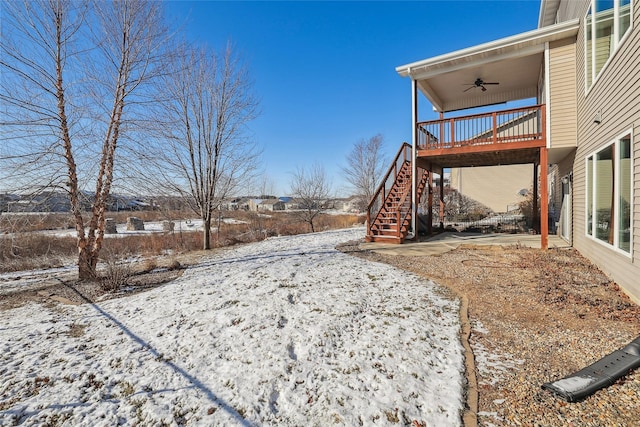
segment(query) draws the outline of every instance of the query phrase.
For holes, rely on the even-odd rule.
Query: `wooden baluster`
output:
[[[450,119],[450,130],[451,146],[454,147],[455,145],[455,119],[451,118],[453,119]]]
[[[497,144],[497,113],[495,112],[492,113],[493,125],[493,136],[492,141],[493,139],[493,144]]]

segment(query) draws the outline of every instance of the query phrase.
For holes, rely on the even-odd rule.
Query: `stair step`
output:
[[[370,227],[369,233],[367,237],[368,241],[382,240],[397,243],[401,243],[408,233],[410,226],[412,215],[411,209],[412,199],[410,196],[412,188],[412,177],[411,162],[408,160],[403,160],[395,178],[393,185],[389,188],[384,201]],[[420,197],[424,191],[428,182],[429,177],[429,173],[425,171],[420,176],[417,182],[416,196]],[[400,159],[398,157],[394,161],[396,165]]]
[[[397,231],[395,230],[376,230],[378,231],[374,233],[374,235],[379,236],[386,236],[393,237],[397,235]]]

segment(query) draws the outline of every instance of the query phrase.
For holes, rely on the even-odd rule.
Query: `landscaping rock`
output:
[[[107,218],[105,221],[105,234],[117,234],[116,223],[115,219],[111,218]]]
[[[127,230],[130,231],[143,231],[145,230],[144,225],[144,223],[142,219],[135,217],[131,217],[127,218]]]

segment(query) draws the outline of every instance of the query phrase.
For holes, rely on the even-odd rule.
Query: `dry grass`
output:
[[[5,213],[0,214],[0,234],[9,233],[13,233],[30,232],[46,230],[57,230],[70,229],[74,228],[74,221],[70,213],[30,213],[26,214],[18,213]]]
[[[73,229],[73,220],[70,214],[53,213],[47,214],[4,214],[0,215],[0,272],[16,271],[57,267],[75,262],[77,256],[76,237],[63,237],[45,233],[42,231]],[[219,229],[212,232],[212,247],[223,247],[241,243],[248,243],[261,240],[271,236],[300,234],[309,232],[308,224],[301,222],[292,214],[285,212],[276,212],[265,214],[240,211],[236,212],[225,212],[225,217],[237,220],[238,224],[222,223]],[[151,256],[186,253],[202,249],[203,243],[202,233],[194,232],[175,232],[138,235],[129,235],[105,239],[103,245],[103,254],[117,254],[121,260],[126,255]],[[178,211],[169,212],[151,211],[138,212],[110,212],[107,217],[115,219],[117,223],[124,223],[128,217],[135,216],[147,221],[175,220],[193,218],[193,213]],[[323,230],[344,228],[363,223],[364,218],[353,215],[319,215],[316,230]]]
[[[70,213],[9,213],[3,212],[0,216],[0,234],[28,232],[33,231],[75,229],[75,221],[73,217]],[[145,221],[154,221],[173,220],[189,218],[193,218],[193,212],[189,211],[121,211],[119,212],[107,212],[107,218],[113,218],[119,223],[125,223],[128,217],[137,217]],[[83,213],[83,219],[86,225],[90,219],[90,213]]]
[[[76,239],[72,237],[60,237],[33,232],[27,232],[25,233],[20,233],[5,237],[0,236],[0,272],[16,271],[40,268],[48,268],[59,267],[66,264],[75,257],[77,253],[76,244]]]

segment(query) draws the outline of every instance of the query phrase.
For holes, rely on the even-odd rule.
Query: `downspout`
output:
[[[418,203],[417,196],[417,116],[417,81],[411,78],[412,92],[412,158],[411,162],[412,174],[411,182],[412,194],[412,204],[411,233],[406,237],[412,239],[416,238],[418,234],[417,229]]]
[[[545,98],[544,109],[545,121],[542,129],[545,133],[546,144],[544,148],[541,148],[541,171],[541,175],[543,172],[545,176],[541,176],[541,187],[544,185],[540,193],[544,200],[541,200],[541,249],[548,249],[548,235],[549,229],[548,225],[549,221],[548,217],[549,213],[548,207],[549,201],[548,180],[548,154],[551,147],[551,99],[550,76],[550,44],[546,41],[544,54],[545,68]],[[545,165],[542,165],[542,161],[544,161]]]

